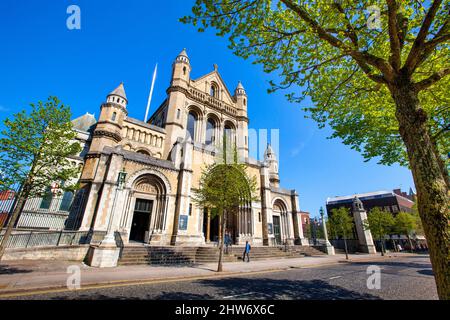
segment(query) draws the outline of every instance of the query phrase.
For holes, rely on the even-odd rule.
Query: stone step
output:
[[[214,263],[218,262],[219,256],[219,247],[169,247],[147,246],[128,246],[123,249],[119,265],[182,265],[198,263]],[[250,260],[267,260],[293,258],[325,254],[313,247],[291,246],[287,252],[282,247],[252,247],[250,254]],[[244,246],[230,246],[228,255],[224,253],[223,258],[223,262],[231,262],[242,261],[242,257],[244,249]]]

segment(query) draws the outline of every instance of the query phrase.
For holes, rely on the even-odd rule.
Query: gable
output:
[[[191,86],[209,95],[210,94],[211,84],[214,83],[218,87],[219,91],[219,99],[231,105],[234,105],[234,99],[217,70],[216,70],[195,80],[191,80]]]

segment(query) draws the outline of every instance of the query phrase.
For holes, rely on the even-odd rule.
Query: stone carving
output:
[[[148,182],[143,182],[136,186],[136,191],[153,194],[157,194],[157,190],[155,187],[155,186]]]

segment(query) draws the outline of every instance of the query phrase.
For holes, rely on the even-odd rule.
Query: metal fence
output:
[[[107,232],[77,231],[49,231],[45,232],[39,231],[16,231],[9,237],[6,248],[11,249],[23,248],[44,247],[71,246],[75,245],[96,244],[100,243],[103,239],[106,233]],[[0,236],[0,244],[3,240],[3,233]]]

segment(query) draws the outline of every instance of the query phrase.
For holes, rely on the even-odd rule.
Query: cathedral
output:
[[[278,160],[269,144],[262,162],[249,157],[248,125],[249,121],[247,112],[249,101],[243,85],[239,82],[233,93],[229,92],[215,65],[213,71],[197,79],[191,79],[191,62],[184,49],[173,62],[171,82],[165,99],[147,122],[128,117],[128,102],[123,83],[110,93],[101,107],[98,121],[90,113],[72,121],[84,148],[79,158],[83,168],[80,179],[81,191],[84,195],[83,208],[75,223],[79,231],[118,232],[125,245],[139,243],[162,246],[201,246],[218,240],[219,228],[218,217],[214,215],[211,209],[197,206],[192,200],[192,190],[199,187],[199,181],[204,165],[213,163],[223,135],[228,135],[235,144],[240,160],[246,164],[249,175],[257,177],[258,199],[241,208],[238,214],[227,220],[227,229],[234,244],[239,245],[248,241],[254,245],[302,244],[303,235],[298,196],[295,190],[282,189],[279,185]]]

